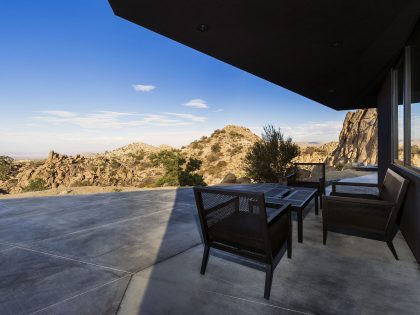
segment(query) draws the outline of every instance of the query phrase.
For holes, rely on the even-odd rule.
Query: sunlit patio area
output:
[[[289,260],[285,254],[274,272],[270,300],[263,299],[264,273],[256,269],[252,262],[216,250],[212,250],[205,275],[199,274],[203,249],[196,206],[191,188],[93,195],[1,200],[0,208],[0,314],[167,314],[214,314],[416,314],[420,308],[420,268],[400,232],[393,241],[400,260],[395,260],[385,243],[341,234],[329,233],[327,245],[322,244],[322,212],[315,216],[313,203],[305,210],[303,225],[303,243],[297,243],[297,223],[293,220],[293,257]],[[365,177],[362,181],[373,180]]]

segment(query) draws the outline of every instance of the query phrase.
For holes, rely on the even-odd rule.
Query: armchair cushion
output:
[[[336,196],[323,196],[323,203],[324,207],[323,212],[323,219],[327,221],[329,225],[336,225],[352,227],[368,231],[384,233],[388,224],[389,218],[395,206],[395,203],[381,200],[377,200]]]

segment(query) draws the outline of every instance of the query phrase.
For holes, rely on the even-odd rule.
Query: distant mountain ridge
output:
[[[7,180],[0,181],[0,191],[11,193],[18,193],[23,191],[32,180],[39,178],[45,181],[48,187],[54,188],[84,186],[102,186],[145,187],[152,186],[166,171],[161,167],[154,166],[149,159],[152,154],[165,150],[176,150],[186,157],[198,159],[202,161],[200,173],[208,184],[219,184],[227,174],[238,178],[246,176],[243,169],[243,160],[250,147],[261,138],[246,127],[228,125],[221,129],[215,130],[209,137],[205,136],[192,142],[179,150],[166,145],[157,147],[143,143],[132,143],[116,149],[102,153],[85,156],[80,155],[72,156],[64,155],[51,151],[46,160],[14,162]],[[339,141],[320,145],[301,145],[301,153],[296,162],[325,162],[329,165],[341,168],[354,162],[367,163],[377,163],[377,117],[376,110],[369,109],[348,113],[344,122]]]

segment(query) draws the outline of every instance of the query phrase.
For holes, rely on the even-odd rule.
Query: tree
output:
[[[5,180],[9,179],[12,168],[13,160],[11,157],[5,156],[0,156],[0,180]]]
[[[264,126],[264,132],[262,135],[262,139],[254,144],[247,153],[245,160],[245,169],[247,176],[258,182],[277,182],[281,183],[285,178],[292,165],[291,161],[300,154],[299,145],[294,143],[290,137],[286,139],[280,129],[276,129],[271,125]]]
[[[173,150],[163,150],[153,154],[149,157],[154,166],[163,166],[165,170],[165,174],[156,182],[157,187],[166,184],[172,186],[183,186],[206,185],[202,176],[196,173],[200,168],[202,163],[200,160],[191,158],[188,161],[180,155],[179,151]]]

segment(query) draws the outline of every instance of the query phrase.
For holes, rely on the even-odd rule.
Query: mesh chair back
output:
[[[248,192],[216,188],[207,188],[195,187],[194,190],[204,238],[207,243],[212,242],[216,242],[242,249],[265,251],[267,246],[267,218],[263,193]]]

